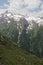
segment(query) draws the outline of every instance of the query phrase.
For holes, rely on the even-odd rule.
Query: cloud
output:
[[[12,0],[14,1],[10,0],[9,1],[10,5],[9,6],[9,8],[13,9],[11,8],[18,9],[27,8],[31,10],[36,8],[40,6],[41,1],[39,0]]]
[[[11,11],[12,11],[16,14],[20,14],[26,16],[40,16],[41,15],[42,17],[43,13],[43,2],[40,0],[8,0],[9,4],[10,5],[4,4],[4,6],[7,6],[6,10]],[[5,12],[5,9],[4,10]],[[2,11],[3,11],[3,10],[2,9]]]
[[[7,10],[5,9],[0,9],[0,14],[5,12]]]
[[[42,1],[40,0],[12,0],[14,1],[10,0],[9,0],[9,4],[10,2],[8,10],[12,11],[13,10],[15,14],[21,14],[27,16],[25,15],[30,16],[38,16],[40,12],[43,12],[43,11],[40,11],[40,5],[42,8],[43,6],[41,6],[42,4],[41,5]],[[13,5],[13,6],[12,7],[12,5]]]
[[[39,7],[39,6],[41,2],[40,0],[24,0],[27,5],[28,3],[28,8],[30,9],[34,9],[38,7]]]
[[[43,2],[41,5],[41,9],[43,10]]]

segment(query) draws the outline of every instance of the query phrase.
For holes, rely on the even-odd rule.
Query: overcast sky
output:
[[[43,16],[43,0],[0,0],[0,13],[2,13],[6,11],[7,10],[12,11],[16,14],[20,14],[26,16]]]

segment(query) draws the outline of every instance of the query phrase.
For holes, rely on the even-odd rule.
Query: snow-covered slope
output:
[[[28,26],[28,29],[33,27],[34,25],[38,24],[38,26],[43,25],[43,17],[28,17],[28,18],[23,17],[22,15],[16,15],[12,13],[7,11],[6,12],[0,15],[0,23],[5,23],[5,22],[10,23],[11,22],[11,20],[17,21],[15,23],[17,23],[18,26],[20,24],[21,25],[21,22],[23,26],[25,23],[27,23],[26,25]],[[28,25],[27,24],[28,24]]]
[[[32,24],[34,22],[38,24],[38,26],[43,25],[43,18],[35,17],[29,17],[25,19],[29,22],[28,23]]]

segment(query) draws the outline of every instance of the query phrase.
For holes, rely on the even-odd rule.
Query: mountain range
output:
[[[14,42],[20,47],[26,50],[31,52],[36,55],[40,57],[43,57],[43,17],[26,17],[22,15],[18,15],[14,14],[11,12],[6,11],[6,12],[0,15],[0,31],[1,35],[5,35],[6,36],[10,38],[8,39],[10,39]]]

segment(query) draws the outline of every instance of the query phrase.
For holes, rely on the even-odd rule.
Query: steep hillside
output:
[[[42,58],[38,58],[38,57],[22,49],[16,45],[14,44],[16,43],[10,42],[12,41],[7,38],[2,36],[0,36],[0,65],[43,65],[43,59]]]

